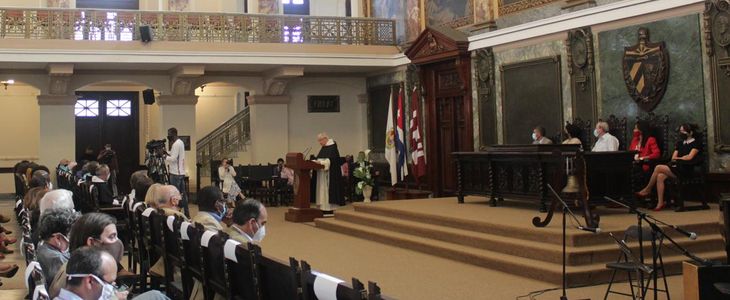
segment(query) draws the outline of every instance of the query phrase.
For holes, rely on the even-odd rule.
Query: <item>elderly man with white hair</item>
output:
[[[67,209],[74,210],[73,195],[71,191],[63,189],[58,189],[47,192],[41,199],[39,206],[41,216],[45,210],[50,209]]]
[[[594,131],[594,135],[597,139],[591,151],[597,152],[618,151],[619,145],[618,139],[609,133],[609,125],[605,122],[601,121],[596,124]]]

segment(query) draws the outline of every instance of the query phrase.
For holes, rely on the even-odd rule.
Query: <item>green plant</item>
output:
[[[353,176],[360,180],[356,186],[356,194],[361,195],[363,194],[363,189],[366,185],[372,187],[374,184],[374,180],[371,174],[371,164],[368,160],[370,150],[367,150],[359,152],[356,163],[357,163],[357,166],[353,172]]]

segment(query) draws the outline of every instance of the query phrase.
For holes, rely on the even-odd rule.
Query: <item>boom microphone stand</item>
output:
[[[550,184],[546,185],[553,194],[557,200],[561,203],[562,207],[562,296],[559,298],[562,300],[568,300],[566,293],[567,285],[566,262],[566,213],[570,215],[579,226],[576,227],[576,229],[587,231],[595,233],[600,233],[600,228],[593,228],[583,227],[578,219],[575,215],[570,209],[566,203],[553,188]]]
[[[643,248],[641,244],[641,224],[642,220],[648,224],[652,229],[654,235],[658,234],[660,236],[664,239],[668,240],[675,248],[679,252],[693,261],[706,266],[712,266],[720,263],[710,260],[701,258],[691,253],[685,248],[680,245],[670,237],[666,233],[662,228],[657,225],[658,223],[671,228],[693,240],[697,237],[696,233],[687,231],[675,225],[671,225],[659,220],[652,216],[635,208],[631,207],[620,201],[615,200],[606,196],[603,198],[612,202],[629,209],[630,212],[637,214],[639,223],[639,235],[641,259],[643,265]],[[653,271],[654,291],[654,299],[657,299],[657,272]],[[653,270],[657,270],[657,249],[652,250],[653,260]],[[646,298],[646,294],[642,291],[642,299]],[[655,247],[654,241],[652,241],[653,248]],[[670,293],[667,289],[666,294]]]

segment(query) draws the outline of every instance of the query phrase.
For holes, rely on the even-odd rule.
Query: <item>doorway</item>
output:
[[[131,173],[138,169],[139,161],[139,92],[77,92],[78,99],[75,107],[76,141],[76,158],[79,162],[84,156],[85,150],[90,147],[95,157],[106,143],[111,145],[116,154],[119,167],[117,182],[119,195],[130,193],[129,180]]]

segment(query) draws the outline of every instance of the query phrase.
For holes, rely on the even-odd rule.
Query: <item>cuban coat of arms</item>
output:
[[[647,112],[654,110],[659,103],[666,92],[669,76],[669,54],[664,42],[653,43],[650,41],[649,30],[641,27],[638,31],[638,44],[625,48],[623,59],[623,68],[624,78],[629,94],[641,109]]]

